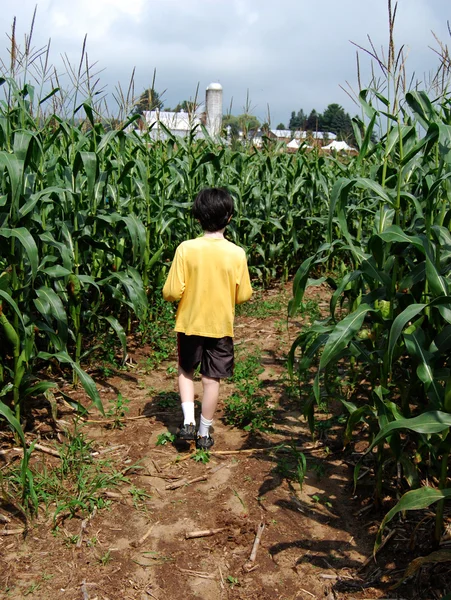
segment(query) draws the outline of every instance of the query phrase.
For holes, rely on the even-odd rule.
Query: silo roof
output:
[[[221,84],[217,83],[212,83],[208,85],[207,90],[223,90]]]

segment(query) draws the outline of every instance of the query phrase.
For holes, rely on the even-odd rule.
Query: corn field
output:
[[[168,131],[166,141],[153,141],[148,132],[136,133],[133,117],[112,130],[89,97],[74,100],[70,118],[55,110],[58,87],[46,93],[12,76],[1,79],[0,124],[0,413],[25,446],[20,418],[30,397],[45,393],[57,384],[45,375],[47,367],[57,364],[83,387],[97,410],[104,411],[96,385],[83,366],[106,337],[115,336],[125,358],[127,335],[136,331],[139,323],[156,317],[154,307],[177,244],[201,233],[189,210],[196,193],[205,186],[226,186],[235,197],[235,213],[228,236],[246,249],[251,275],[263,285],[295,275],[289,312],[294,317],[308,285],[327,282],[332,290],[329,316],[298,335],[288,360],[291,373],[304,381],[315,368],[312,394],[305,400],[305,413],[313,427],[315,404],[330,396],[330,379],[338,372],[348,384],[339,398],[348,413],[344,443],[365,431],[370,440],[364,460],[374,462],[376,500],[380,500],[384,481],[397,480],[398,492],[409,490],[387,516],[383,525],[399,511],[423,507],[438,501],[436,537],[441,535],[444,499],[451,496],[448,474],[451,416],[451,102],[446,84],[427,93],[421,90],[403,91],[393,64],[387,67],[387,88],[365,88],[359,96],[362,117],[353,119],[359,152],[345,160],[316,151],[288,154],[268,139],[261,150],[231,147],[192,135],[177,139]],[[420,485],[425,473],[437,482],[436,488]],[[24,460],[24,485],[32,490]],[[442,71],[450,67],[443,56]]]

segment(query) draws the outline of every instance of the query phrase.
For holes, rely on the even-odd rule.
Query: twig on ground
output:
[[[20,528],[22,529],[6,530],[1,530],[0,533],[0,537],[10,535],[16,535],[24,533],[27,530],[24,528]]]
[[[190,480],[182,479],[181,480],[171,484],[166,485],[165,489],[168,490],[172,490],[195,483],[202,481],[206,481],[208,477],[204,476],[200,476]]]
[[[155,460],[151,459],[151,461],[154,467],[157,472],[157,473],[161,473],[161,469],[158,464],[157,464]]]
[[[174,464],[177,464],[186,460],[192,457],[195,453],[194,449],[192,452],[190,452],[184,456],[180,457],[182,456],[177,455],[177,457],[164,464],[162,468],[165,469],[165,468]]]
[[[225,467],[230,466],[226,463],[223,463],[221,464],[211,468],[210,471],[211,474],[215,473],[221,469]]]
[[[0,513],[0,522],[5,523],[9,523],[10,521],[9,517]]]
[[[178,570],[183,573],[188,575],[206,579],[215,579],[215,576],[212,574],[196,571],[188,570],[189,569],[184,569],[180,567],[177,567]]]
[[[131,543],[131,546],[137,548],[135,547],[139,547],[149,536],[155,524],[152,524],[142,537],[138,539],[138,540]]]
[[[34,445],[34,450],[36,450],[56,457],[61,458],[61,457],[60,453],[56,450],[47,447],[37,443],[37,444]],[[23,449],[14,447],[10,451],[15,451],[19,453],[23,453]]]
[[[83,535],[86,529],[89,522],[95,515],[97,511],[97,507],[94,507],[93,511],[92,512],[87,518],[82,521],[80,531],[77,542],[76,547],[79,548],[81,547]]]
[[[261,539],[261,537],[265,527],[265,523],[261,522],[258,527],[257,530],[252,549],[251,554],[248,561],[244,564],[244,570],[249,571],[253,569],[257,554],[258,549]]]
[[[118,449],[126,447],[125,444],[122,444],[114,446],[108,447],[107,447],[98,451],[97,454],[100,455],[107,453],[112,452]]]
[[[109,498],[114,499],[124,499],[124,495],[120,493],[117,492],[105,491],[102,494]]]
[[[196,531],[188,532],[185,533],[185,539],[190,539],[195,538],[206,537],[211,536],[226,530],[226,526],[221,528],[212,529],[206,530],[200,530]]]
[[[158,411],[156,412],[147,414],[143,414],[138,416],[124,417],[126,416],[120,418],[121,421],[140,420],[140,419],[149,418],[165,412],[166,411]],[[114,423],[119,419],[105,419],[97,420],[85,419],[81,419],[84,423],[97,424],[103,424]]]
[[[222,589],[224,589],[225,585],[225,584],[222,572],[221,567],[222,566],[218,565],[218,568],[221,580],[220,584]]]
[[[310,596],[314,598],[315,598],[315,595],[308,591],[303,588],[299,587],[301,588],[298,589],[306,593]]]
[[[83,600],[89,600],[89,595],[88,591],[86,587],[86,582],[84,579],[81,585],[81,591],[83,595]]]

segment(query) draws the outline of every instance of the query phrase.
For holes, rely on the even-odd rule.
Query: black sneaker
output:
[[[211,436],[207,435],[209,436],[198,437],[200,436],[197,437],[196,442],[196,447],[197,449],[208,450],[214,445],[214,440]]]
[[[192,423],[188,424],[184,424],[180,425],[178,433],[178,437],[183,440],[192,440],[196,439],[196,429],[195,424]]]

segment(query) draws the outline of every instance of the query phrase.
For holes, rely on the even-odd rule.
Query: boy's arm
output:
[[[171,301],[177,301],[181,299],[185,288],[184,268],[183,261],[183,253],[179,246],[176,251],[169,273],[162,291],[164,300]]]
[[[235,301],[237,305],[245,302],[251,298],[252,292],[249,273],[245,256],[243,259],[241,271],[239,278],[237,282],[236,291],[236,297]]]

